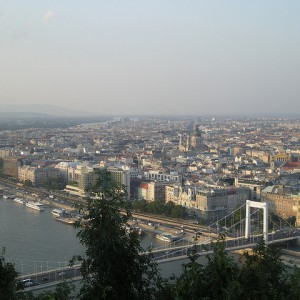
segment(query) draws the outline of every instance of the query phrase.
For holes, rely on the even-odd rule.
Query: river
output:
[[[29,274],[67,266],[69,261],[73,255],[79,255],[84,253],[84,247],[80,244],[76,234],[77,230],[72,227],[74,226],[64,224],[55,220],[51,212],[52,208],[46,206],[44,211],[37,211],[16,203],[11,200],[0,197],[0,248],[5,247],[5,256],[6,260],[14,263],[17,271],[23,274]],[[141,244],[144,249],[151,245],[154,248],[166,245],[166,243],[156,239],[154,233],[147,233],[141,238]],[[182,261],[159,265],[163,274],[167,276],[180,271]]]

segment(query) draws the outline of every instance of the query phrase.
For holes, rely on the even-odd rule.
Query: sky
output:
[[[300,1],[258,0],[244,1],[218,0],[105,0],[50,0],[36,1],[0,0],[0,109],[6,105],[54,105],[97,114],[137,115],[142,114],[186,115],[227,114],[300,114]]]

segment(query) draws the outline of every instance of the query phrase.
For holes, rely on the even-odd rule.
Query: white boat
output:
[[[173,241],[172,236],[173,235],[167,234],[156,234],[155,237],[160,240],[167,242],[171,242]]]
[[[62,208],[60,209],[54,209],[52,210],[52,214],[57,217],[61,217],[64,213],[65,211],[66,210]]]
[[[25,204],[25,205],[30,208],[41,211],[45,210],[44,209],[44,207],[42,203],[31,201],[30,201]]]
[[[25,201],[23,199],[19,198],[15,198],[13,201],[16,203],[24,205],[25,203]]]
[[[76,218],[68,218],[60,217],[56,217],[56,220],[63,223],[71,225],[75,224],[76,220],[77,221],[79,220]]]
[[[156,234],[156,238],[163,241],[168,242],[174,242],[180,240],[182,237],[183,239],[184,233],[180,233],[180,234],[173,235],[171,234]]]

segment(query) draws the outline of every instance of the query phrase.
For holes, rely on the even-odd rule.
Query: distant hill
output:
[[[1,105],[1,111],[2,115],[3,113],[7,114],[8,112],[12,116],[16,114],[23,114],[24,118],[25,116],[29,116],[31,113],[31,117],[36,117],[44,115],[45,116],[55,116],[59,117],[64,116],[70,117],[83,116],[95,116],[95,114],[83,111],[66,108],[54,105],[43,105],[39,104],[37,105],[33,104],[29,104],[27,105]]]

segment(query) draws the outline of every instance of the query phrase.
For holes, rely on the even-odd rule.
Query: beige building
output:
[[[30,180],[34,186],[41,186],[45,180],[49,179],[50,178],[54,179],[61,178],[61,174],[59,170],[55,168],[51,167],[36,167],[26,166],[22,166],[18,168],[18,180],[22,182],[25,182],[26,180]]]
[[[65,191],[71,194],[82,196],[87,196],[89,195],[88,190],[89,190],[96,184],[98,177],[98,175],[93,168],[89,167],[81,167],[83,168],[79,168],[80,172],[78,175],[78,186],[67,185],[65,189]],[[130,174],[129,170],[124,170],[113,167],[110,167],[106,169],[109,171],[116,182],[121,184],[124,185],[127,193],[127,200],[131,199],[130,198]]]
[[[72,181],[77,181],[77,185],[70,185],[70,184],[65,187],[65,191],[70,194],[72,195],[76,195],[81,197],[85,197],[90,195],[91,194],[87,191],[92,188],[95,184],[97,179],[97,175],[92,167],[87,167],[79,166],[76,170],[76,179],[78,180],[74,180]]]
[[[141,199],[148,200],[148,183],[142,182],[139,186],[137,190],[138,192],[138,200],[143,200]]]
[[[148,182],[142,182],[139,187],[138,190],[138,198],[141,199],[145,199],[145,200],[150,202],[155,201],[161,201],[159,202],[165,203],[166,195],[166,187],[171,183],[167,182],[161,182],[152,181]]]
[[[4,175],[16,178],[18,178],[18,168],[23,165],[24,157],[4,157],[3,160],[3,173]]]
[[[250,192],[248,188],[199,188],[187,186],[183,188],[179,186],[166,186],[166,202],[171,201],[179,205],[186,207],[190,212],[207,221],[215,221],[232,212],[238,207],[246,203],[250,196]]]
[[[249,179],[247,178],[235,178],[235,183],[233,184],[237,187],[245,187],[249,188],[250,192],[250,196],[249,200],[260,200],[261,195],[261,191],[264,187],[263,183],[261,181]]]
[[[125,186],[125,188],[127,195],[127,200],[130,200],[130,180],[131,176],[130,171],[128,167],[119,168],[111,166],[112,167],[108,167],[107,169],[112,175],[116,182]]]
[[[261,191],[261,202],[267,202],[269,207],[269,211],[273,212],[279,216],[285,219],[292,217],[296,217],[296,224],[298,228],[300,225],[300,188],[287,187],[280,185],[276,185],[274,186],[270,186]]]
[[[0,158],[2,158],[7,157],[12,155],[12,150],[10,149],[0,149]]]

